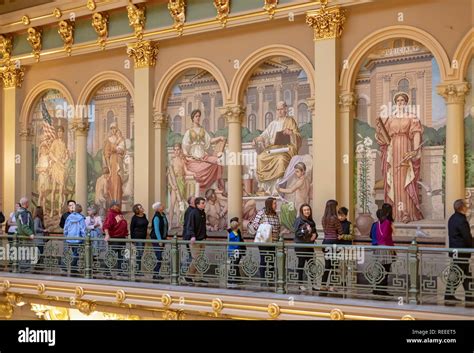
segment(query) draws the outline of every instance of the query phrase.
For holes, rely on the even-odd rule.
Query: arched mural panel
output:
[[[292,232],[294,222],[301,204],[310,202],[312,175],[312,122],[310,118],[307,101],[311,96],[311,84],[308,79],[308,75],[297,61],[285,56],[270,56],[253,69],[246,84],[243,100],[246,110],[247,119],[242,130],[243,199],[243,217],[245,222],[251,219],[259,209],[263,208],[265,199],[272,194],[280,201],[280,218],[285,232]]]
[[[113,200],[120,202],[122,206],[122,210],[126,216],[131,216],[131,210],[134,202],[133,193],[133,167],[134,153],[133,142],[134,110],[132,97],[125,86],[120,82],[113,80],[108,80],[99,84],[90,97],[88,105],[91,114],[89,118],[90,124],[87,142],[88,162],[88,203],[97,207],[100,215],[103,216]]]
[[[33,135],[32,145],[33,167],[32,193],[31,197],[33,204],[43,207],[45,218],[45,226],[54,228],[58,225],[66,200],[73,197],[75,192],[75,157],[74,134],[69,123],[74,116],[74,112],[70,107],[62,93],[56,89],[50,89],[45,91],[38,97],[31,110],[29,119]]]
[[[436,87],[441,81],[439,68],[433,54],[422,44],[413,40],[404,38],[395,38],[381,42],[371,49],[365,56],[355,81],[354,90],[357,102],[362,102],[364,106],[358,107],[354,127],[355,169],[354,184],[356,213],[370,213],[375,219],[375,212],[385,201],[393,206],[395,222],[422,224],[428,221],[444,221],[444,183],[445,169],[444,156],[446,136],[446,108],[443,98],[436,93]],[[369,98],[370,106],[365,98]]]
[[[184,212],[187,207],[187,199],[191,196],[200,196],[206,198],[207,231],[218,231],[226,229],[227,224],[227,179],[225,163],[226,144],[228,137],[228,129],[225,119],[221,114],[220,109],[223,105],[222,91],[215,77],[206,70],[199,68],[189,68],[180,73],[171,84],[171,91],[166,104],[166,112],[168,116],[173,117],[173,129],[168,131],[167,145],[168,153],[168,214],[171,227],[182,227]]]

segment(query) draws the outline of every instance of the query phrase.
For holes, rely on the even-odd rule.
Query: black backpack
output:
[[[0,224],[4,222],[5,222],[5,217],[3,213],[1,211],[0,214]]]

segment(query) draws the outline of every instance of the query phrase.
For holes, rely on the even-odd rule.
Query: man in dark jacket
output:
[[[195,196],[192,196],[188,198],[188,207],[185,212],[184,216],[183,233],[183,240],[190,240],[191,238],[189,235],[187,228],[188,228],[189,224],[189,217],[190,213],[194,210],[195,202]]]
[[[204,254],[204,244],[199,243],[207,238],[206,225],[205,203],[205,199],[201,197],[197,197],[195,200],[195,208],[190,212],[186,232],[187,236],[191,242],[190,247],[192,257],[192,261],[187,274],[186,281],[189,283],[193,276],[196,276],[196,272],[199,272],[200,279],[193,281],[196,283],[207,283],[202,280],[202,273],[204,269],[198,270],[195,265],[198,257]]]
[[[454,295],[463,277],[463,285],[465,292],[466,306],[474,306],[474,292],[469,290],[472,279],[472,275],[469,270],[469,265],[471,253],[460,253],[454,252],[449,254],[453,259],[446,286],[445,299],[447,305],[452,305],[459,300]],[[455,213],[449,218],[448,225],[449,247],[457,249],[468,248],[473,248],[473,241],[469,223],[466,217],[468,209],[463,199],[459,199],[454,202],[454,207]]]

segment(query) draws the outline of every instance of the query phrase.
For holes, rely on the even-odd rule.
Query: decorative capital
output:
[[[313,97],[309,98],[307,98],[306,101],[306,105],[307,103],[308,110],[310,113],[311,115],[314,111],[315,105],[315,98]]]
[[[21,88],[22,83],[24,78],[24,68],[10,61],[9,60],[5,66],[0,67],[0,76],[3,82],[4,88]]]
[[[354,93],[350,92],[352,93],[347,93],[339,95],[339,103],[340,111],[343,112],[347,112],[355,109],[355,103],[356,101]]]
[[[185,20],[185,14],[186,4],[185,0],[169,0],[168,3],[168,9],[170,14],[173,19],[174,23],[174,28],[178,33],[179,36],[181,36],[183,31]]]
[[[155,129],[166,129],[168,125],[169,118],[167,114],[159,112],[155,112],[153,122]]]
[[[58,25],[59,25],[58,33],[60,36],[64,44],[64,48],[68,55],[69,56],[71,55],[72,47],[72,45],[74,41],[74,23],[68,20],[64,20],[60,21]]]
[[[457,83],[441,84],[437,86],[437,93],[442,96],[445,100],[447,104],[464,104],[465,100],[465,97],[468,93],[471,87],[471,85],[467,82],[459,82]]]
[[[41,37],[42,39],[42,30],[38,28],[33,27],[29,27],[27,32],[28,34],[27,40],[30,44],[33,50],[32,49],[32,54],[34,55],[36,62],[39,62],[40,58],[40,54],[42,46]]]
[[[20,130],[19,135],[22,140],[31,140],[33,136],[33,132],[31,128],[29,127],[27,127]]]
[[[5,61],[9,61],[11,57],[13,46],[13,36],[8,34],[0,34],[0,56],[1,54],[3,60]]]
[[[72,121],[72,129],[75,131],[76,135],[87,135],[89,129],[89,125],[90,125],[88,121],[84,119],[78,118],[74,118]]]
[[[92,26],[95,31],[98,35],[97,42],[103,51],[105,48],[106,42],[108,35],[108,23],[109,17],[107,13],[98,12],[93,14],[92,19]]]
[[[306,23],[314,29],[314,40],[320,40],[334,38],[340,38],[343,30],[343,26],[346,20],[346,11],[336,6],[337,7],[326,8],[327,0],[321,1],[321,8],[317,10],[307,12]]]
[[[127,53],[129,57],[133,57],[135,64],[135,68],[154,67],[156,63],[156,59],[159,51],[158,48],[158,44],[153,43],[149,41],[140,41],[135,43],[128,45]]]
[[[263,8],[268,14],[271,20],[272,19],[273,19],[278,4],[278,0],[265,0]]]
[[[222,114],[225,118],[227,120],[228,124],[242,124],[243,121],[245,116],[246,109],[243,107],[239,105],[228,105],[220,109],[222,113]]]
[[[127,11],[129,22],[129,26],[133,28],[135,36],[140,42],[143,38],[143,34],[145,26],[146,21],[145,12],[145,6],[139,6],[135,5],[129,0],[129,4],[127,6]]]
[[[230,11],[230,0],[214,0],[214,6],[217,10],[217,14],[216,19],[221,23],[222,27],[225,27],[227,23],[228,18]]]
[[[391,75],[389,74],[384,75],[382,77],[384,82],[390,82],[391,80]]]

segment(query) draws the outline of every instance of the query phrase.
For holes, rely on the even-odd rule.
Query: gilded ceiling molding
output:
[[[216,19],[220,21],[222,27],[225,27],[227,23],[229,14],[230,12],[230,0],[214,0],[214,6],[217,10],[217,14]]]
[[[173,18],[174,23],[173,28],[177,31],[179,36],[181,36],[183,31],[185,20],[185,16],[186,4],[185,0],[169,0],[168,3],[168,9],[172,18]]]
[[[321,3],[321,8],[317,10],[307,12],[306,23],[314,29],[314,40],[321,40],[335,38],[340,38],[342,34],[344,22],[346,21],[345,10],[338,7],[334,7],[326,8],[327,4],[327,0],[323,0]]]
[[[132,27],[134,31],[135,36],[139,41],[143,39],[143,34],[145,26],[146,21],[145,12],[145,6],[139,6],[135,5],[129,0],[129,4],[127,6],[127,10],[129,22],[130,27]]]
[[[0,303],[0,318],[9,319],[11,319],[13,315],[14,308],[10,303],[6,302],[4,303]]]
[[[108,23],[109,17],[107,13],[99,12],[93,14],[92,19],[92,26],[97,34],[98,35],[97,42],[103,51],[105,48],[106,42],[108,35]]]
[[[40,54],[42,46],[42,29],[33,27],[29,27],[27,33],[28,35],[27,40],[30,44],[33,50],[32,49],[32,54],[34,55],[36,62],[39,62],[40,58]]]
[[[11,57],[13,45],[13,36],[9,34],[0,34],[0,54],[2,57],[2,61],[9,61]]]
[[[59,27],[58,32],[64,44],[64,49],[68,55],[69,56],[71,55],[72,47],[72,45],[74,41],[74,23],[68,20],[63,20],[59,22]]]
[[[128,56],[133,58],[135,63],[135,68],[154,67],[156,63],[156,59],[159,51],[158,48],[158,44],[147,41],[140,41],[132,44],[128,44],[127,52]]]
[[[273,18],[275,14],[278,3],[278,0],[265,0],[263,8],[268,14],[271,20]]]

